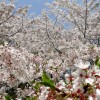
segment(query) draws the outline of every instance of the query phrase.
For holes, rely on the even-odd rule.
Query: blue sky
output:
[[[52,3],[54,0],[16,0],[16,3],[15,3],[17,7],[27,5],[31,5],[30,10],[29,8],[29,13],[33,13],[33,12],[37,15],[39,15],[40,14],[42,9],[47,7],[44,6],[45,1],[46,2]],[[11,0],[6,0],[8,2]]]
[[[43,3],[47,2],[51,3],[55,0],[16,0],[16,4],[19,8],[19,6],[29,5],[33,6],[29,9],[29,13],[36,13],[34,14],[39,15],[40,14],[42,9],[47,7],[43,5],[45,4]],[[80,3],[82,1],[80,0],[76,0]],[[5,1],[9,1],[11,0],[7,0]]]

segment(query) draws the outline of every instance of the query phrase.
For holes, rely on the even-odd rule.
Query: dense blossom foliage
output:
[[[29,6],[20,7],[17,10],[14,4],[15,0],[10,0],[9,4],[2,0],[1,0],[0,5],[0,100],[99,100],[100,98],[100,33],[100,9],[98,0],[82,0],[84,4],[79,5],[76,0],[55,0],[52,4],[46,3],[48,10],[43,10],[40,16],[31,15],[27,17],[27,13]]]

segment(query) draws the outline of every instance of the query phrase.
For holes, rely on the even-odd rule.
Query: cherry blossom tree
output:
[[[26,14],[28,10],[28,6],[27,6],[20,8],[16,9],[14,3],[14,1],[10,1],[8,4],[4,1],[2,0],[0,3],[0,39],[2,39],[2,41],[5,41],[9,42],[7,43],[12,42],[10,38],[11,38],[15,35],[22,32],[25,26],[26,27],[28,27],[24,25],[24,22]],[[29,23],[31,22],[27,22],[27,26]]]
[[[99,12],[100,5],[98,0],[82,0],[83,5],[82,3],[81,6],[78,2],[77,4],[77,0],[55,0],[57,1],[52,4],[58,7],[56,8],[60,8],[62,12],[63,8],[64,9],[63,14],[61,11],[59,15],[59,11],[58,13],[60,18],[61,16],[63,20],[71,22],[73,24],[74,24],[79,31],[79,32],[83,34],[83,35],[85,39],[88,35],[92,34],[93,35],[97,34],[95,35],[99,34],[99,29],[98,31],[99,24],[99,20],[100,10]],[[57,13],[57,11],[55,11],[55,16]],[[53,7],[52,5],[51,9]],[[98,30],[96,31],[93,30]],[[64,12],[65,10],[65,14]]]
[[[46,9],[42,11],[41,15],[37,16],[27,16],[28,6],[21,7],[17,9],[14,4],[14,0],[12,0],[8,3],[2,0],[0,3],[0,99],[8,100],[10,99],[25,100],[29,99],[29,100],[33,99],[46,100],[59,100],[59,98],[62,100],[70,99],[74,100],[74,98],[82,100],[91,99],[100,99],[100,88],[99,84],[100,78],[100,55],[99,38],[98,38],[100,30],[100,21],[99,0],[82,0],[84,4],[79,5],[76,0],[56,0],[51,4],[45,3],[49,8],[49,10]],[[90,43],[90,40],[92,37],[97,39],[98,44],[96,45]]]

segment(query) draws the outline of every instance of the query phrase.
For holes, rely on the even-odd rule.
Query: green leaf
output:
[[[99,66],[100,69],[100,59],[97,55],[95,62],[95,65]]]
[[[38,92],[40,88],[40,84],[38,83],[36,83],[34,87],[36,90]]]
[[[5,100],[11,100],[11,98],[8,94],[6,97],[5,95]]]
[[[49,77],[45,71],[43,71],[42,78],[42,82],[39,83],[45,86],[47,86],[53,89],[55,89],[55,82],[49,78]]]
[[[4,43],[5,44],[3,40],[0,40],[0,45],[3,45],[4,47]]]
[[[30,97],[26,97],[26,100],[32,100],[32,98]]]
[[[46,82],[41,82],[39,83],[45,86],[49,87],[53,89],[55,89],[55,86],[52,85]]]
[[[28,96],[24,99],[27,100],[37,100],[37,96],[31,97]]]
[[[37,100],[37,96],[36,96],[31,99],[33,100]]]
[[[50,84],[50,85],[55,86],[55,82],[48,77],[45,71],[43,71],[42,79],[42,83],[43,82]]]

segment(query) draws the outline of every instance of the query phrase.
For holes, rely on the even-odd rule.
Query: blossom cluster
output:
[[[58,88],[63,90],[64,92],[65,90],[66,96],[65,95],[66,100],[68,99],[66,98],[72,98],[72,100],[79,98],[81,100],[87,100],[85,99],[92,100],[89,98],[92,98],[94,100],[99,100],[100,98],[100,69],[96,67],[98,66],[94,65],[91,66],[89,62],[85,63],[81,61],[79,61],[78,64],[75,64],[75,67],[77,67],[77,70],[73,72],[72,73],[70,69],[70,73],[66,74],[65,75],[65,83],[62,79],[58,84]]]
[[[99,21],[100,17],[100,12],[97,5],[99,3],[95,0],[83,0],[83,5],[79,5],[75,0],[55,0],[52,4],[46,3],[46,6],[50,9],[46,10],[43,10],[40,16],[27,16],[29,6],[21,7],[17,9],[14,4],[15,0],[10,0],[9,4],[3,0],[0,3],[0,100],[99,100],[100,98],[100,46],[99,48],[100,43],[100,39],[98,38],[100,31],[100,25]],[[89,40],[91,37],[96,38],[96,43],[91,44]]]
[[[6,83],[10,85],[8,86],[14,86],[15,83],[15,85],[18,84],[20,82],[27,82],[35,77],[36,70],[35,68],[37,63],[37,66],[41,64],[40,63],[41,58],[37,57],[36,57],[32,54],[28,53],[27,50],[23,49],[25,48],[20,48],[16,49],[12,47],[6,47],[0,46],[0,81],[3,82],[8,82]],[[37,69],[38,71],[38,68]],[[38,74],[37,75],[38,77]]]
[[[23,48],[17,48],[5,46],[0,46],[0,80],[1,84],[0,95],[2,94],[3,97],[7,95],[8,92],[7,91],[11,89],[13,90],[13,93],[16,89],[16,98],[22,98],[26,96],[31,97],[40,97],[37,99],[42,100],[50,100],[53,98],[57,100],[59,94],[62,98],[66,98],[66,100],[69,98],[75,99],[73,98],[78,98],[81,100],[86,100],[87,97],[89,100],[91,100],[91,99],[88,98],[95,98],[97,100],[100,98],[100,69],[94,62],[78,59],[80,60],[76,59],[74,65],[73,63],[73,68],[72,66],[68,67],[64,67],[64,63],[60,60],[57,60],[57,59],[54,61],[51,59],[46,62],[43,61],[42,58],[41,58],[30,53],[28,53],[28,51]],[[40,85],[39,82],[41,82],[41,79],[42,75],[44,69],[55,83],[55,86],[53,91],[51,88]],[[64,96],[61,95],[65,94],[64,95]]]

